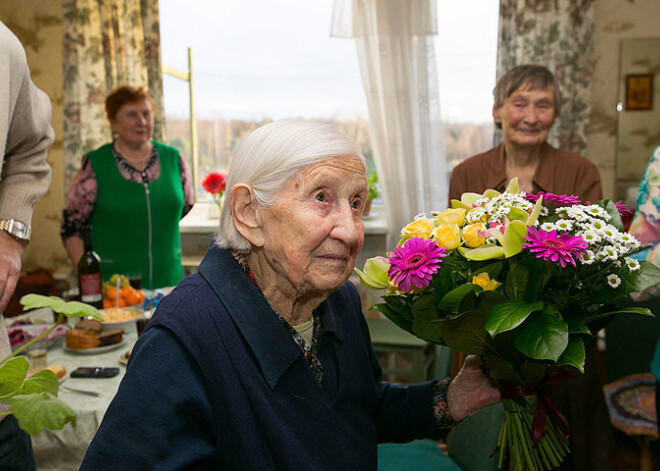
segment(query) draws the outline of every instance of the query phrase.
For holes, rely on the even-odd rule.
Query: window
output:
[[[274,2],[267,0],[196,0],[192,3],[178,0],[160,0],[162,57],[164,66],[187,72],[187,48],[192,47],[195,106],[199,151],[199,180],[210,172],[228,167],[229,159],[244,137],[252,130],[270,121],[291,118],[308,118],[332,122],[358,142],[367,159],[371,156],[366,105],[353,40],[331,38],[329,34],[333,2],[311,2],[307,0],[285,0]],[[166,142],[178,148],[184,156],[190,157],[189,106],[187,82],[164,75],[165,125]],[[197,180],[198,200],[208,199]]]

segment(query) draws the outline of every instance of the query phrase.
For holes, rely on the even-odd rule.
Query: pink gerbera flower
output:
[[[530,252],[535,253],[537,258],[541,258],[555,262],[558,260],[562,268],[568,263],[576,266],[573,256],[579,256],[583,253],[586,253],[587,243],[581,236],[572,236],[566,232],[558,236],[556,231],[547,232],[533,227],[528,227],[528,234],[525,238],[529,241],[523,245],[523,248],[529,248]]]
[[[389,261],[391,266],[388,271],[388,275],[393,284],[405,292],[409,292],[411,288],[411,284],[418,288],[422,288],[430,284],[432,277],[438,270],[441,262],[441,258],[446,255],[444,247],[439,247],[434,241],[416,237],[408,240],[402,246],[395,249],[394,253],[390,253]]]
[[[575,195],[559,195],[551,193],[539,192],[537,194],[527,193],[525,195],[525,199],[531,202],[536,203],[540,196],[543,196],[543,202],[558,207],[578,205],[580,202],[579,197]]]
[[[633,215],[633,211],[629,208],[621,201],[616,201],[615,205],[622,219],[628,218],[629,217]]]

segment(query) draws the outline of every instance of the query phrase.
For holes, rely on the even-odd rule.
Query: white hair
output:
[[[244,252],[251,250],[251,245],[236,228],[231,212],[228,195],[235,184],[246,184],[251,186],[257,203],[263,206],[268,206],[274,203],[278,193],[283,187],[288,179],[294,175],[303,167],[336,157],[354,155],[361,159],[366,171],[366,162],[357,144],[333,125],[317,121],[289,120],[267,124],[257,129],[247,136],[229,164],[225,201],[222,209],[216,243],[219,247]]]

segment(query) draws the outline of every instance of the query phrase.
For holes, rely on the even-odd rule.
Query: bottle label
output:
[[[80,277],[81,301],[85,303],[97,302],[102,300],[101,281],[101,276],[99,272],[95,274],[81,274]]]

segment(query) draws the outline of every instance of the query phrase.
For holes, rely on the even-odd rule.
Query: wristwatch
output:
[[[12,219],[0,219],[0,230],[4,231],[16,239],[20,241],[28,242],[30,240],[31,230],[30,226],[19,221]]]

